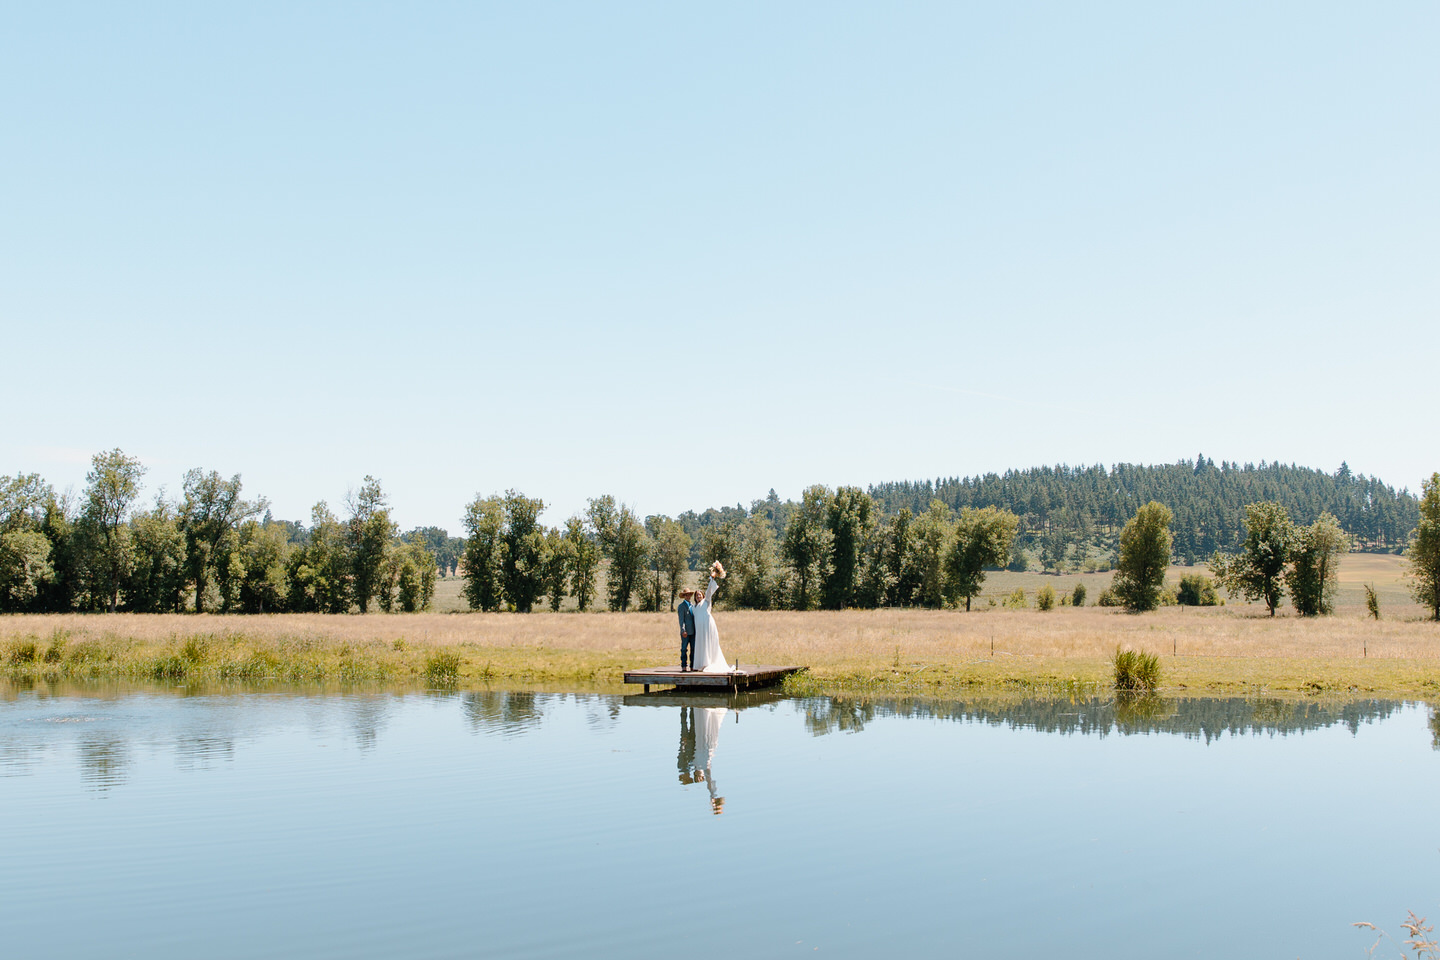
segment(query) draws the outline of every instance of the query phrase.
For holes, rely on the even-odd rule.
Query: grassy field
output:
[[[1284,615],[1271,619],[1256,605],[1234,604],[1218,608],[1167,608],[1138,616],[1107,608],[1061,608],[1045,613],[979,605],[974,612],[907,610],[812,612],[719,611],[723,647],[729,659],[810,666],[806,690],[966,696],[979,692],[1090,693],[1109,689],[1111,656],[1118,646],[1161,654],[1164,692],[1172,694],[1440,696],[1440,624],[1419,620],[1419,608],[1390,599],[1380,622],[1366,618],[1361,603],[1344,602],[1335,616],[1310,620]],[[674,614],[548,613],[431,613],[407,615],[30,615],[0,617],[0,668],[16,679],[110,678],[139,680],[367,684],[517,684],[619,689],[624,668],[676,663]],[[1400,589],[1395,558],[1366,558],[1342,572],[1347,589],[1369,580],[1391,592]],[[991,594],[1045,582],[1072,586],[1075,578],[997,573]]]
[[[1340,567],[1336,605],[1339,612],[1363,612],[1365,608],[1364,584],[1371,583],[1379,594],[1383,615],[1403,618],[1421,617],[1425,611],[1413,603],[1403,579],[1404,560],[1396,554],[1346,554]],[[1023,589],[1033,606],[1035,593],[1044,585],[1050,585],[1058,594],[1070,594],[1077,583],[1084,583],[1087,591],[1087,603],[1093,605],[1101,592],[1110,585],[1114,572],[1057,575],[1027,572],[997,571],[988,574],[982,594],[973,602],[972,607],[986,607],[992,599],[998,604],[1017,587]],[[439,580],[432,607],[437,613],[468,612],[459,577]],[[1171,566],[1166,580],[1173,588],[1182,576],[1198,573],[1209,576],[1209,569],[1203,565],[1191,566]],[[573,598],[568,598],[561,610],[573,610],[575,605]],[[604,586],[602,577],[598,592],[603,606]],[[1226,601],[1233,605],[1244,601]]]

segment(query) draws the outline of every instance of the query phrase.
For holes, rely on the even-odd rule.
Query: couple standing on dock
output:
[[[713,615],[712,602],[719,585],[717,581],[725,578],[725,570],[718,560],[711,564],[708,586],[702,594],[700,590],[688,589],[681,591],[681,601],[678,610],[681,638],[681,672],[729,673],[729,669],[720,646],[718,626]]]

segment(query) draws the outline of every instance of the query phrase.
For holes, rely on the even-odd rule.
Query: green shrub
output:
[[[1364,586],[1366,597],[1366,603],[1367,609],[1374,620],[1380,619],[1380,609],[1378,596],[1373,586],[1367,583]]]
[[[426,681],[431,687],[453,687],[458,683],[461,660],[458,654],[446,650],[429,655],[426,660],[423,673]]]
[[[1008,609],[1028,609],[1028,602],[1023,588],[1017,587],[1012,593],[1005,598],[1003,605]]]
[[[1048,584],[1041,587],[1036,596],[1036,609],[1043,612],[1053,610],[1056,603],[1056,595],[1054,589]]]
[[[1116,691],[1153,693],[1160,684],[1160,666],[1158,656],[1140,651],[1124,650],[1117,646],[1113,661]]]
[[[1182,577],[1176,593],[1176,597],[1178,605],[1193,606],[1215,606],[1220,604],[1219,597],[1210,578],[1200,574],[1190,574]]]
[[[10,646],[7,656],[8,661],[12,664],[32,663],[36,660],[37,648],[33,639],[26,639],[17,642]]]
[[[1123,603],[1117,595],[1109,588],[1104,588],[1097,600],[1097,605],[1103,607],[1118,607],[1123,606]]]
[[[1083,607],[1086,601],[1087,593],[1084,583],[1077,583],[1071,595],[1071,605],[1075,607]]]

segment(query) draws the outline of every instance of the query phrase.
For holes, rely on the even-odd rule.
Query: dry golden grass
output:
[[[1143,616],[1091,607],[1042,613],[985,608],[974,612],[907,610],[816,612],[720,611],[723,649],[731,660],[807,665],[822,688],[946,695],[979,691],[1097,689],[1108,687],[1112,652],[1119,646],[1161,654],[1165,689],[1171,693],[1343,693],[1424,696],[1440,695],[1440,625],[1416,620],[1368,620],[1350,612],[1310,621],[1286,615],[1272,619],[1253,606],[1166,608]],[[518,614],[312,615],[33,615],[0,617],[0,659],[12,673],[99,677],[424,682],[427,665],[440,650],[459,655],[459,682],[580,683],[618,687],[624,668],[676,663],[678,655],[673,614]]]

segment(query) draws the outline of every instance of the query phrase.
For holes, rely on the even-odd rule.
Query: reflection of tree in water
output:
[[[346,713],[355,736],[357,745],[362,750],[372,750],[378,741],[379,733],[389,720],[389,706],[392,701],[387,697],[353,697],[348,700]]]
[[[183,769],[208,769],[215,761],[228,762],[234,759],[235,744],[229,737],[203,737],[183,738],[176,741],[177,764]]]
[[[1342,703],[1206,698],[1170,700],[1147,697],[1124,700],[1094,698],[1075,701],[1038,700],[995,703],[934,701],[918,699],[859,701],[812,698],[802,701],[806,725],[813,735],[857,731],[875,717],[899,717],[943,719],[1064,734],[1103,736],[1110,734],[1169,733],[1209,742],[1222,736],[1265,733],[1285,735],[1341,725],[1356,734],[1361,724],[1387,719],[1404,705],[1399,701],[1367,700]],[[1432,717],[1432,727],[1440,750],[1440,722]]]
[[[82,740],[78,747],[78,759],[82,781],[100,791],[108,791],[111,787],[124,783],[127,769],[130,763],[130,753],[126,741],[117,738]]]
[[[462,696],[462,710],[473,728],[480,729],[494,728],[503,733],[511,735],[522,733],[539,725],[543,715],[544,698],[532,692],[514,691],[485,691],[467,693]]]
[[[803,700],[803,711],[806,728],[814,737],[836,732],[858,732],[877,715],[877,709],[884,710],[884,705],[869,701],[818,698]]]
[[[1440,751],[1440,708],[1431,707],[1429,720],[1429,724],[1432,734],[1432,748]]]
[[[614,729],[618,723],[623,705],[621,701],[614,698],[584,697],[586,708],[586,723],[591,729],[604,730]]]

